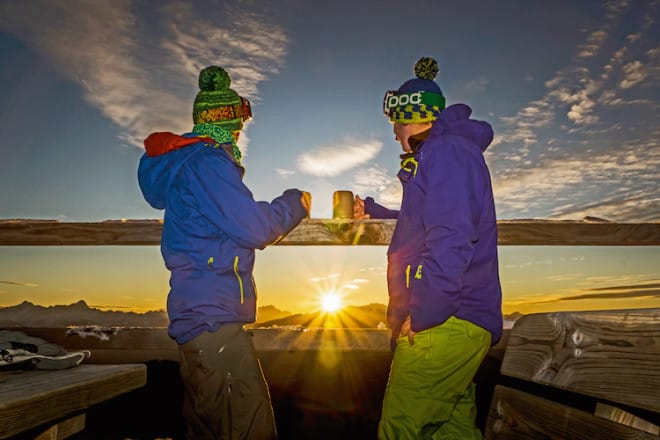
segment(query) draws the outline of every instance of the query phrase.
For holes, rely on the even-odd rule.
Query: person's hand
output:
[[[411,330],[410,315],[408,315],[402,326],[399,336],[401,337],[406,336],[408,337],[408,341],[410,345],[414,345],[414,338],[415,332]]]
[[[370,215],[365,213],[364,206],[364,200],[359,197],[356,193],[355,197],[354,208],[354,219],[366,219],[370,218]]]
[[[301,197],[301,203],[307,212],[307,216],[308,218],[310,213],[311,207],[311,198],[308,194],[310,193],[307,193],[303,192],[302,196]]]

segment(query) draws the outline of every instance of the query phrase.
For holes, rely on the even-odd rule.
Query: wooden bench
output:
[[[84,429],[85,425],[85,410],[94,405],[146,385],[146,366],[141,364],[98,365],[83,364],[76,367],[64,370],[10,370],[0,371],[0,439],[22,435],[37,439],[63,439]]]
[[[501,367],[502,378],[495,389],[489,411],[485,434],[486,439],[597,439],[658,439],[660,431],[660,309],[584,312],[563,312],[526,315],[518,320],[511,331]]]

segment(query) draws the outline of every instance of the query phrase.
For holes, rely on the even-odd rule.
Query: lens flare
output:
[[[339,295],[333,292],[329,292],[322,295],[321,300],[321,307],[324,312],[330,312],[330,313],[338,311],[342,308],[341,299]]]

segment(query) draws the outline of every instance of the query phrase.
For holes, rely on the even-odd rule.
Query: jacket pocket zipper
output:
[[[240,303],[243,304],[244,302],[244,293],[243,282],[238,269],[239,257],[235,256],[233,268],[234,268],[234,272],[238,281],[239,285],[240,293]]]

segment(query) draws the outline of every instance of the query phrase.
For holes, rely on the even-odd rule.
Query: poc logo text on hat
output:
[[[422,104],[422,91],[408,94],[392,95],[387,98],[386,105],[386,109],[390,109],[395,107],[404,106],[410,104]]]

